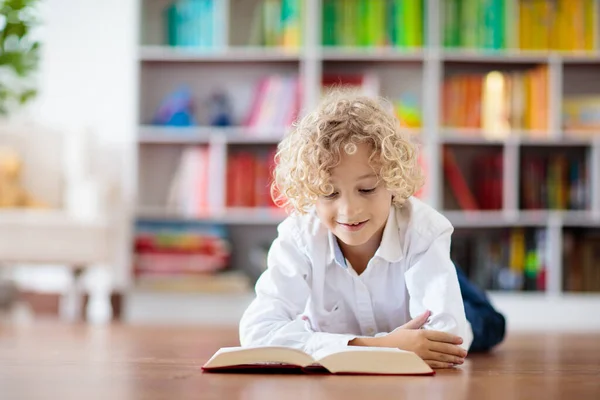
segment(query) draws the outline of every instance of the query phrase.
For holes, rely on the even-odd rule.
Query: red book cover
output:
[[[234,206],[235,196],[234,189],[235,191],[235,155],[230,155],[227,160],[226,183],[226,206],[230,207]]]
[[[256,183],[255,174],[255,166],[254,155],[248,152],[238,153],[238,165],[236,181],[237,186],[236,193],[239,189],[239,201],[236,201],[236,205],[247,207],[255,207],[255,189],[254,187]]]
[[[444,173],[450,185],[450,187],[461,209],[466,210],[478,210],[479,208],[473,194],[469,188],[465,179],[457,163],[453,152],[448,147],[444,147],[443,152],[443,165]]]
[[[268,207],[270,203],[269,200],[269,171],[268,156],[262,155],[256,157],[255,164],[255,198],[254,203],[256,207]]]

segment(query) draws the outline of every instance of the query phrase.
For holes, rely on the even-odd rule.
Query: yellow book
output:
[[[553,11],[551,3],[545,0],[540,3],[539,8],[540,15],[539,18],[539,25],[540,29],[539,36],[539,48],[545,50],[550,50],[550,39],[553,16]]]
[[[596,0],[584,0],[584,19],[585,29],[584,33],[585,39],[584,38],[585,43],[584,48],[589,51],[597,50],[598,48],[595,38],[597,38],[598,20],[598,15],[599,9]]]
[[[565,12],[566,4],[565,0],[557,0],[553,5],[554,9],[552,23],[552,41],[551,48],[555,50],[561,50],[565,49],[566,45],[564,44],[569,40],[566,36],[567,30],[565,27],[565,22],[566,14]]]
[[[513,229],[510,234],[510,263],[509,267],[511,271],[518,273],[522,273],[524,269],[525,261],[525,234],[523,229]]]
[[[527,50],[531,49],[531,37],[532,33],[531,24],[531,4],[528,2],[520,1],[519,6],[519,42],[521,50]]]
[[[565,51],[570,51],[572,48],[573,34],[572,17],[571,17],[573,8],[572,7],[572,0],[561,0],[559,3],[559,11],[561,14],[560,20],[561,18],[560,50]]]
[[[573,31],[571,36],[572,38],[572,45],[571,50],[576,50],[578,51],[585,50],[585,30],[586,28],[584,12],[584,0],[572,0],[572,3],[570,3],[571,10],[570,15],[572,23],[572,27]]]
[[[544,50],[548,48],[548,38],[547,40],[548,30],[546,26],[548,20],[547,11],[549,9],[549,5],[545,0],[543,1],[536,0],[531,2],[530,10],[531,38],[531,43],[530,48],[536,50]]]

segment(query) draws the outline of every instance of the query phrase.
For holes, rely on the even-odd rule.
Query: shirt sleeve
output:
[[[311,355],[322,349],[337,346],[346,346],[348,342],[358,336],[313,331],[309,322],[302,318],[310,293],[311,266],[309,258],[299,247],[298,235],[293,235],[289,228],[292,222],[288,219],[281,224],[278,229],[279,233],[269,251],[267,259],[267,268],[258,280],[255,287],[256,297],[244,313],[241,319],[239,329],[241,345],[245,347],[267,345],[275,345],[295,348],[303,351]]]
[[[428,310],[432,312],[429,321],[422,327],[426,329],[444,331],[458,336],[463,339],[462,347],[468,350],[472,341],[472,330],[466,318],[464,307],[456,270],[450,258],[450,242],[453,229],[451,225],[441,233],[429,246],[425,251],[418,255],[405,275],[406,284],[410,299],[410,314],[412,319]]]

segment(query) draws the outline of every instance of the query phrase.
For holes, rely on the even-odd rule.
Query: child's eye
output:
[[[324,198],[327,199],[332,199],[336,197],[337,197],[338,193],[339,192],[334,192],[332,193],[327,195],[323,195]]]
[[[359,191],[362,193],[366,194],[373,193],[376,189],[377,188],[373,188],[369,189],[360,189]]]

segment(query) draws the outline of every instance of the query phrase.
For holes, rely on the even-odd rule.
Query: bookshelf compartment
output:
[[[521,149],[520,158],[520,185],[519,208],[525,210],[589,210],[591,197],[589,162],[591,147],[579,146],[560,147],[552,146],[528,146]]]
[[[304,0],[229,0],[229,8],[228,19],[230,20],[228,34],[230,46],[274,47],[291,52],[299,52],[303,39],[303,24],[302,17],[306,8]]]
[[[484,210],[501,210],[503,206],[503,147],[498,145],[443,145],[442,150],[443,190],[443,210],[477,211]]]
[[[548,52],[552,51],[569,52],[593,52],[598,46],[596,35],[598,27],[598,5],[596,0],[568,1],[564,0],[555,1],[539,0],[505,0],[477,1],[446,0],[442,2],[443,10],[441,14],[440,29],[442,33],[442,43],[447,48],[461,48],[478,49],[491,52],[500,52],[517,49],[524,51]]]
[[[148,146],[140,147],[138,151],[138,209],[167,209],[168,198],[170,186],[173,182],[177,170],[181,163],[182,157],[186,148],[181,146],[173,145],[161,145],[159,146]],[[206,148],[206,146],[198,146],[202,148]]]
[[[231,263],[236,269],[243,270],[253,284],[267,266],[267,254],[272,242],[277,236],[277,224],[251,225],[245,225],[231,224],[229,229],[231,240],[235,245],[232,249],[232,254]]]
[[[230,121],[234,126],[245,125],[255,110],[253,106],[261,104],[257,97],[264,89],[265,81],[272,82],[276,80],[281,83],[278,90],[268,91],[270,104],[275,104],[269,114],[275,113],[278,105],[302,101],[297,97],[299,84],[298,62],[281,62],[279,63],[269,63],[267,68],[259,63],[239,64],[224,63],[192,64],[181,63],[171,64],[145,64],[141,70],[140,87],[140,119],[142,124],[152,124],[162,104],[171,96],[182,90],[182,94],[177,100],[184,100],[184,113],[192,115],[192,125],[206,126],[219,120],[214,115],[225,109]],[[214,101],[216,95],[225,95],[225,101]],[[269,124],[269,128],[277,127],[277,123]],[[184,118],[185,124],[190,118]]]
[[[140,36],[142,45],[165,46],[173,46],[191,49],[213,50],[224,47],[226,38],[224,34],[225,16],[224,1],[212,0],[189,1],[157,0],[142,0],[142,20]]]
[[[562,117],[562,126],[565,131],[565,135],[569,137],[582,138],[592,138],[600,136],[600,72],[599,65],[581,64],[569,64],[564,66],[563,80]]]
[[[326,47],[343,47],[380,48],[384,47],[397,48],[419,48],[423,46],[425,37],[425,12],[426,0],[401,0],[379,1],[345,0],[321,0],[322,9],[321,11],[322,27],[321,44]]]
[[[600,292],[600,227],[595,228],[567,228],[563,230],[562,257],[563,255],[563,292]]]
[[[549,67],[545,64],[499,65],[491,62],[476,64],[457,62],[445,62],[443,82],[440,88],[440,117],[442,126],[462,136],[482,137],[493,140],[506,138],[516,134],[529,137],[548,137],[549,109]]]
[[[280,211],[275,205],[270,194],[270,187],[272,180],[272,174],[274,166],[274,158],[276,150],[276,146],[270,145],[232,145],[228,147],[227,160],[226,187],[225,203],[227,208],[248,208],[271,209],[274,211]]]
[[[422,69],[418,64],[393,62],[357,62],[349,63],[342,61],[327,61],[323,63],[322,92],[332,87],[340,87],[355,88],[369,95],[381,95],[391,102],[397,116],[405,127],[417,130],[421,128],[422,124],[423,73]]]
[[[456,229],[453,235],[451,247],[451,257],[457,266],[461,267],[471,281],[485,290],[516,292],[525,291],[545,291],[546,287],[547,261],[547,230],[540,228],[525,228],[517,226],[510,228],[462,228]]]

